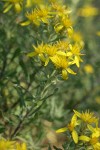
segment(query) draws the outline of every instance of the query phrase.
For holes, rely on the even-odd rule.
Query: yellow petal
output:
[[[69,37],[71,37],[73,33],[73,28],[71,27],[67,29],[67,30]]]
[[[68,79],[68,74],[66,70],[64,68],[62,71],[62,77],[64,80]]]
[[[76,131],[74,129],[72,132],[72,137],[75,143],[78,143],[78,135]]]
[[[32,6],[32,0],[27,0],[26,3],[26,7],[28,8]]]
[[[71,124],[76,124],[77,120],[77,118],[76,114],[74,114],[71,120]]]
[[[68,130],[67,127],[63,127],[65,128],[61,128],[57,130],[56,129],[56,133],[60,133],[64,132]]]
[[[80,66],[79,63],[79,59],[76,55],[75,58],[75,62],[78,68]]]
[[[56,54],[63,56],[66,56],[66,53],[61,51],[58,51]]]
[[[17,13],[18,11],[18,14],[21,10],[21,7],[19,3],[15,3],[15,8]]]
[[[45,62],[46,60],[43,54],[39,54],[39,56],[41,60],[41,61]]]
[[[67,67],[67,71],[71,74],[76,75],[76,74],[72,69],[68,68]]]
[[[90,138],[86,136],[83,135],[79,137],[79,140],[86,141],[84,142],[89,142],[90,140]]]
[[[72,52],[68,52],[67,55],[68,56],[72,56]]]
[[[80,118],[81,117],[81,113],[77,112],[79,111],[73,110],[76,115]]]
[[[45,61],[45,65],[43,66],[47,66],[49,62],[49,58],[48,57]]]
[[[54,28],[57,33],[63,29],[63,25],[59,25],[57,24]]]
[[[95,131],[93,127],[91,125],[87,125],[88,129],[93,132]]]
[[[24,21],[26,22],[23,22],[19,25],[23,26],[26,26],[30,24],[32,22],[28,21]]]

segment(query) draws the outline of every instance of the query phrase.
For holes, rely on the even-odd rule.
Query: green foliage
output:
[[[3,13],[5,1],[0,1],[0,119],[0,137],[12,140],[17,140],[27,142],[28,148],[29,150],[52,149],[58,150],[63,149],[67,150],[67,149],[72,150],[75,145],[74,143],[70,143],[70,149],[66,137],[62,134],[60,138],[55,132],[55,130],[66,125],[69,121],[73,113],[73,109],[80,110],[84,110],[89,109],[95,112],[98,117],[100,113],[100,84],[99,86],[100,78],[100,66],[99,45],[100,37],[96,34],[100,29],[99,18],[100,20],[99,14],[92,16],[87,17],[79,15],[78,10],[86,5],[92,5],[98,9],[100,4],[99,0],[95,2],[94,0],[88,1],[71,0],[64,3],[65,5],[69,5],[72,10],[71,17],[74,23],[74,28],[76,32],[80,32],[82,39],[85,43],[83,51],[84,55],[83,58],[84,62],[81,65],[79,69],[72,67],[76,70],[77,74],[76,76],[69,75],[68,81],[62,79],[60,70],[55,69],[51,62],[45,68],[43,62],[39,58],[35,57],[28,57],[27,54],[33,51],[32,45],[37,46],[43,42],[47,44],[53,44],[60,40],[65,40],[66,32],[62,30],[58,33],[54,30],[55,22],[51,21],[49,26],[48,24],[42,22],[39,27],[33,24],[26,26],[21,26],[21,23],[27,20],[25,14],[29,9],[29,12],[32,8],[22,9],[21,13],[16,13],[13,6],[7,13]],[[78,148],[75,150],[86,150],[82,147],[80,149]],[[33,4],[33,8],[37,7],[39,5]],[[48,149],[49,143],[50,145]]]

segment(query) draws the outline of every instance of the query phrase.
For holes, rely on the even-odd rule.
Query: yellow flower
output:
[[[11,141],[3,139],[1,140],[0,141],[0,150],[27,150],[26,144],[24,143],[21,144],[16,142],[17,141]]]
[[[93,69],[92,65],[88,64],[87,63],[84,67],[85,72],[90,74],[94,73],[94,69]]]
[[[63,29],[68,30],[68,33],[70,36],[73,32],[72,23],[72,22],[69,18],[65,17],[67,18],[62,18],[59,24],[58,22],[54,27],[55,31],[58,32],[62,30]],[[69,30],[70,30],[70,31],[69,32]],[[71,34],[70,34],[70,33],[71,33]]]
[[[4,6],[4,11],[2,12],[6,13],[7,12],[14,6],[17,13],[18,11],[18,13],[22,10],[22,6],[23,0],[1,0],[5,2],[6,2]]]
[[[97,128],[93,128],[91,125],[87,125],[87,126],[90,132],[91,131],[92,133],[89,138],[88,136],[84,135],[79,136],[79,140],[86,142],[88,142],[88,146],[90,144],[93,148],[95,150],[100,150],[100,128],[96,127]]]
[[[100,142],[99,138],[95,137],[93,138],[91,138],[90,143],[92,146],[94,150],[100,150]]]
[[[96,127],[96,128],[91,127],[93,126],[88,125],[88,128],[92,133],[90,141],[90,143],[94,149],[95,150],[100,150],[100,128]]]
[[[50,57],[54,56],[55,55],[56,55],[58,49],[57,49],[56,45],[47,45],[45,48],[45,58],[46,58],[45,62],[45,66],[49,63]]]
[[[100,36],[100,31],[97,31],[96,34],[98,36]]]
[[[67,51],[69,48],[69,43],[68,42],[63,40],[64,41],[58,41],[56,44],[57,49],[64,52],[68,52]]]
[[[78,134],[76,130],[75,129],[76,126],[80,124],[78,120],[77,121],[77,116],[74,114],[72,118],[70,124],[69,122],[68,126],[57,130],[56,133],[59,133],[64,132],[68,130],[70,131],[73,139],[75,143],[78,143]]]
[[[31,52],[27,54],[27,56],[32,57],[37,56],[38,55],[43,62],[45,62],[45,58],[44,55],[46,47],[46,45],[42,43],[41,44],[37,46],[37,47],[33,45],[34,51],[35,52]]]
[[[87,126],[88,128],[92,133],[92,137],[100,137],[100,128],[98,128],[98,124],[96,128],[94,128],[90,125]]]
[[[72,11],[70,10],[67,8],[66,7],[66,6],[61,4],[60,2],[60,4],[56,3],[52,3],[52,8],[57,12],[55,13],[58,17],[59,16],[63,18],[66,16],[68,16],[68,14]]]
[[[99,13],[98,9],[92,6],[84,6],[84,7],[79,9],[78,14],[81,16],[85,17],[89,17],[93,16],[98,15],[98,11]]]
[[[67,55],[68,56],[73,60],[72,64],[76,64],[78,68],[80,65],[80,63],[78,63],[83,61],[80,56],[80,55],[84,55],[80,53],[81,48],[80,45],[76,44],[72,45],[74,46],[70,45],[70,50],[72,50],[68,52]]]
[[[22,26],[26,26],[30,24],[30,23],[34,23],[35,25],[39,26],[41,22],[48,24],[49,23],[48,19],[53,16],[50,15],[50,12],[49,7],[45,7],[42,5],[40,5],[39,8],[35,8],[34,11],[33,9],[31,13],[27,12],[26,15],[26,16],[28,19],[29,20],[21,23]]]
[[[66,56],[66,53],[61,50],[60,47],[58,47],[55,43],[54,45],[50,44],[43,44],[43,43],[37,46],[37,47],[33,45],[34,50],[35,51],[28,54],[27,55],[27,56],[32,57],[36,56],[37,54],[44,63],[45,61],[45,67],[49,62],[50,58],[56,55],[57,54],[62,56]]]
[[[50,58],[53,63],[57,68],[61,68],[62,70],[62,75],[63,79],[67,79],[68,77],[68,73],[75,75],[77,74],[72,70],[69,68],[69,63],[65,56],[56,55]]]
[[[72,35],[72,39],[82,47],[84,47],[84,43],[82,35],[80,32],[74,32]]]
[[[0,141],[0,150],[13,150],[14,148],[14,143],[16,143],[12,141],[8,141],[3,139],[1,140]]]
[[[88,111],[80,113],[78,111],[74,110],[74,112],[80,119],[86,123],[90,124],[93,123],[97,123],[98,121],[98,117],[97,119],[94,115],[94,113],[91,113]]]
[[[62,21],[63,27],[67,28],[72,27],[72,20],[71,22],[70,18],[62,18]]]

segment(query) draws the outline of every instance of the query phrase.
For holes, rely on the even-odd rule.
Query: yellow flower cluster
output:
[[[20,24],[23,26],[30,25],[28,24],[33,23],[38,26],[39,26],[41,22],[49,24],[48,23],[48,19],[52,16],[50,14],[49,7],[43,6],[45,5],[40,5],[40,7],[38,8],[33,9],[35,10],[31,10],[33,11],[29,13],[28,11],[26,14],[26,16],[28,20]]]
[[[94,16],[99,14],[99,10],[95,7],[87,5],[87,6],[82,7],[84,8],[80,8],[78,12],[79,16],[85,17],[89,17]]]
[[[100,128],[98,126],[99,119],[93,114],[95,113],[91,113],[88,111],[80,113],[78,111],[74,110],[74,114],[72,118],[70,123],[65,127],[57,130],[56,133],[67,132],[69,132],[70,133],[73,140],[75,144],[77,144],[81,145],[83,142],[86,147],[87,145],[87,149],[100,150]]]
[[[25,15],[26,21],[21,21],[21,26],[35,25],[34,26],[34,28],[37,27],[36,29],[40,30],[40,26],[43,25],[44,29],[42,30],[48,31],[48,29],[52,28],[52,31],[50,32],[54,33],[54,37],[56,34],[58,40],[52,41],[52,43],[48,42],[48,40],[44,42],[44,41],[37,45],[33,45],[33,49],[35,50],[27,55],[31,57],[38,56],[40,59],[44,64],[44,66],[46,66],[51,63],[48,62],[50,62],[56,67],[55,69],[59,70],[62,75],[63,79],[67,79],[69,73],[74,75],[76,74],[71,68],[73,65],[78,67],[80,66],[80,62],[82,62],[81,55],[81,51],[83,47],[83,41],[80,33],[76,32],[74,32],[73,27],[72,28],[73,23],[70,18],[70,15],[71,11],[67,6],[60,2],[50,0],[46,2],[46,6],[43,2],[43,1],[44,0],[35,2],[36,5],[33,6],[34,2],[33,0],[26,0],[24,6],[23,0],[19,1],[20,0],[2,0],[6,2],[5,5],[6,9],[3,11],[6,12],[13,6],[15,7],[18,12],[18,10],[19,6],[21,10],[21,8],[22,2],[23,4],[23,9],[25,6],[26,11]],[[28,6],[32,8],[27,10]],[[61,35],[65,37],[62,40]]]
[[[0,142],[0,150],[27,150],[26,144],[24,143],[21,144],[14,141],[4,140],[6,139],[1,139]]]
[[[76,74],[70,67],[75,64],[78,68],[80,64],[81,61],[82,63],[82,59],[80,58],[81,52],[80,54],[81,49],[80,45],[77,44],[77,43],[73,45],[70,44],[66,41],[60,41],[54,44],[43,44],[43,43],[39,45],[36,48],[33,44],[34,52],[29,53],[28,56],[31,57],[35,56],[39,55],[37,56],[42,60],[40,61],[44,62],[44,65],[47,66],[50,61],[52,62],[55,67],[61,70],[63,79],[67,79],[68,77],[68,73],[76,75],[74,74]]]

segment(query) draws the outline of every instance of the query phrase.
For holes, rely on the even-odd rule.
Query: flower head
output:
[[[70,47],[71,52],[70,50],[67,54],[67,56],[70,56],[71,60],[73,60],[72,64],[76,64],[77,67],[81,66],[80,65],[80,63],[78,63],[83,61],[80,56],[80,55],[84,55],[80,53],[81,49],[80,44],[79,46],[76,42],[73,46],[71,44]]]
[[[21,23],[22,26],[26,26],[30,24],[31,23],[36,24],[34,25],[39,26],[41,22],[44,23],[48,24],[49,22],[49,18],[53,16],[50,15],[50,11],[49,7],[45,7],[42,5],[39,6],[41,7],[36,8],[30,12],[28,12],[27,11],[26,16],[28,20],[24,22]]]
[[[16,142],[11,141],[7,141],[3,139],[1,140],[0,141],[0,150],[13,150],[14,146],[14,143]]]
[[[62,75],[63,79],[67,79],[68,77],[68,73],[73,74],[75,75],[76,73],[72,70],[69,68],[69,63],[68,59],[64,56],[54,55],[56,56],[54,56],[50,58],[53,63],[56,67],[61,69],[62,71]]]
[[[79,125],[79,121],[77,120],[77,116],[74,114],[72,118],[70,124],[69,122],[68,126],[57,130],[56,133],[64,132],[68,130],[70,131],[73,139],[75,143],[78,143],[78,134],[76,130],[75,129],[76,126]]]
[[[97,123],[98,121],[98,117],[97,119],[94,115],[94,113],[91,113],[88,111],[80,113],[78,111],[74,110],[74,112],[80,119],[86,123],[90,124],[93,123]]]
[[[67,15],[71,12],[68,8],[67,9],[65,5],[60,4],[56,3],[52,3],[52,7],[54,10],[56,15],[60,17],[65,18],[65,16],[69,16]]]
[[[15,142],[17,141],[11,141],[3,139],[1,139],[0,142],[0,150],[27,150],[26,143],[21,143],[23,144],[19,143]]]

